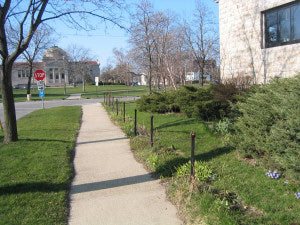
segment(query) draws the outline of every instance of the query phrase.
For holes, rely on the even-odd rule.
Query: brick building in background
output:
[[[42,62],[33,62],[33,72],[38,69],[42,69],[46,72],[45,85],[50,86],[63,86],[64,84],[68,85],[68,84],[81,82],[80,76],[76,74],[72,74],[70,67],[75,62],[69,62],[66,52],[57,46],[53,46],[44,52]],[[12,82],[13,86],[21,88],[26,86],[28,81],[29,73],[29,68],[28,63],[24,62],[17,62],[13,64],[12,78]],[[90,78],[92,82],[95,76],[99,76],[100,74],[99,63],[96,61],[89,61],[85,62],[84,61],[86,73]],[[32,77],[32,83],[33,85],[37,82]]]
[[[221,79],[224,80],[240,76],[249,76],[253,78],[255,83],[267,83],[272,77],[291,77],[300,73],[300,1],[282,0],[249,0],[245,1],[237,0],[216,0],[219,4],[220,46],[220,67]]]

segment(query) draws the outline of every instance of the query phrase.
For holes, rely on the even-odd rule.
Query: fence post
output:
[[[150,144],[152,148],[153,146],[153,115],[151,115],[150,119],[151,117],[151,123],[150,136]]]
[[[109,106],[111,106],[111,95],[110,92],[108,98],[109,96]]]
[[[135,115],[134,128],[134,134],[136,137],[137,133],[137,109],[135,109]]]
[[[119,113],[118,104],[118,99],[116,99],[116,105],[117,115],[117,117]]]
[[[191,138],[191,173],[190,177],[192,181],[195,179],[195,169],[194,165],[195,159],[194,159],[195,143],[195,136],[196,136],[194,132],[191,132],[191,136],[190,134]]]
[[[123,103],[123,120],[125,124],[126,111],[125,106],[125,100]]]
[[[112,97],[112,110],[114,113],[114,97]]]
[[[105,91],[103,96],[104,98],[104,103],[106,103],[106,98],[105,100],[106,96],[106,94]]]

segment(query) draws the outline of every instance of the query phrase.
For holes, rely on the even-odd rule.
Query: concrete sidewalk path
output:
[[[70,94],[69,97],[66,98],[66,100],[77,100],[81,99],[81,94],[79,93],[75,94]]]
[[[82,106],[83,112],[82,123],[77,140],[74,163],[75,169],[75,177],[72,184],[70,195],[71,204],[69,224],[94,225],[128,225],[149,225],[153,224],[158,225],[169,225],[183,224],[179,218],[175,206],[170,203],[166,198],[165,190],[158,180],[153,179],[149,173],[145,170],[141,164],[136,161],[129,147],[129,141],[118,127],[111,122],[104,108],[99,104]]]

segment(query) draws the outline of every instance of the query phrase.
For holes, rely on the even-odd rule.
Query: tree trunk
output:
[[[149,69],[148,86],[149,94],[152,94],[152,68],[150,64]]]
[[[204,72],[203,65],[202,65],[200,70],[201,72],[201,85],[203,88],[204,84]]]
[[[152,94],[152,61],[150,49],[148,54],[149,58],[149,72],[148,76],[149,76],[148,80],[148,84],[149,94]]]
[[[163,91],[166,92],[166,79],[164,74],[163,79]]]
[[[169,79],[170,81],[171,79],[172,86],[174,90],[177,90],[176,82],[175,81],[174,76],[173,76],[171,71],[168,65],[169,64],[166,64],[166,68],[168,73]]]
[[[29,61],[29,75],[27,85],[27,95],[31,94],[31,82],[32,78],[33,66],[32,67],[33,62],[31,61]]]
[[[5,131],[4,142],[7,143],[11,142],[18,141],[17,124],[16,117],[14,100],[13,93],[11,78],[12,69],[12,65],[8,64],[10,65],[2,65],[2,75],[3,73],[2,80],[2,93],[3,109],[5,126]]]
[[[85,79],[83,78],[82,80],[83,84],[83,88],[82,86],[83,89],[82,88],[83,91],[84,93],[85,91]]]

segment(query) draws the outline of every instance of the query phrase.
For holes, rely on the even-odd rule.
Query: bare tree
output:
[[[156,12],[153,16],[153,23],[155,24],[153,32],[154,53],[154,57],[156,76],[156,80],[157,86],[159,89],[159,85],[162,79],[163,88],[165,92],[166,88],[166,84],[167,74],[168,74],[172,81],[173,81],[174,80],[172,74],[170,70],[167,54],[171,52],[168,52],[168,51],[171,45],[170,43],[172,38],[171,35],[170,28],[171,30],[171,23],[173,22],[171,16],[167,15],[167,13],[161,12]],[[177,88],[176,87],[173,82],[172,83],[174,88]]]
[[[101,71],[101,75],[100,76],[102,81],[105,82],[113,81],[114,80],[113,71],[113,67],[112,65],[108,65],[104,67],[103,67]]]
[[[130,30],[130,34],[131,36],[129,41],[133,46],[134,51],[137,53],[136,56],[143,66],[147,72],[148,78],[148,83],[149,93],[153,92],[152,91],[153,67],[153,60],[154,48],[153,34],[154,28],[153,17],[154,13],[153,6],[150,2],[146,0],[142,0],[138,6],[137,4],[137,9],[135,13],[132,17],[132,22]]]
[[[41,57],[42,52],[51,46],[55,41],[51,36],[51,28],[42,24],[38,29],[33,36],[32,41],[30,42],[28,47],[22,54],[29,64],[29,75],[27,84],[27,97],[29,94],[29,99],[28,97],[26,98],[30,100],[30,95],[31,85],[33,70],[33,63],[35,59]]]
[[[106,0],[92,0],[88,1],[80,0],[69,1],[53,0],[52,1],[46,0],[17,0],[13,1],[9,0],[5,0],[0,2],[0,52],[2,63],[1,62],[2,82],[2,96],[4,113],[5,133],[4,142],[18,141],[18,136],[15,109],[12,85],[12,69],[14,61],[27,49],[36,31],[41,24],[51,20],[62,18],[77,28],[86,29],[91,29],[91,23],[87,22],[92,18],[101,20],[101,22],[108,21],[118,24],[116,18],[116,10],[120,5],[120,1]],[[13,30],[18,30],[19,37],[15,48],[9,49],[8,44],[8,32],[10,26]]]
[[[116,60],[116,64],[117,64],[115,69],[117,72],[118,78],[122,83],[123,81],[126,85],[130,85],[132,82],[132,69],[130,63],[130,58],[126,52],[122,49],[119,50],[115,48],[113,51]]]
[[[184,33],[184,37],[188,46],[189,46],[191,52],[194,58],[195,62],[198,66],[199,72],[199,81],[203,87],[204,81],[205,66],[208,60],[216,56],[217,50],[217,45],[218,37],[214,28],[214,24],[211,16],[212,14],[205,5],[198,1],[194,15],[195,20],[193,21],[193,25],[190,25],[185,21],[182,29]]]
[[[68,48],[67,52],[68,56],[68,60],[69,74],[71,79],[73,80],[74,84],[78,82],[82,82],[82,91],[85,92],[85,86],[86,82],[90,81],[91,77],[91,76],[87,62],[92,60],[90,50],[83,47],[81,46],[73,45]]]

